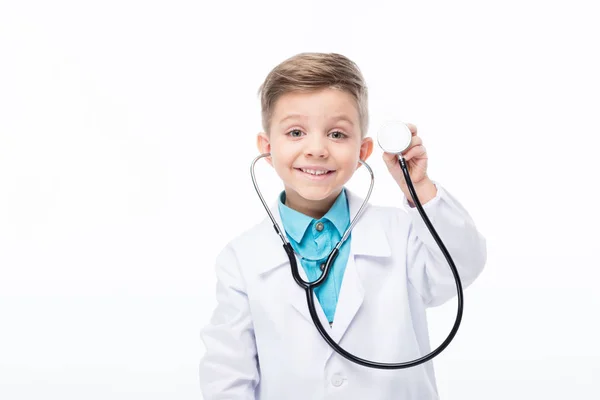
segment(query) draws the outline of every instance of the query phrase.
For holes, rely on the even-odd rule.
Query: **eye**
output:
[[[286,134],[292,137],[300,137],[302,135],[302,131],[301,131],[298,129],[294,129],[290,131]]]
[[[333,131],[335,132],[331,132],[330,135],[333,139],[341,139],[347,137],[347,135],[339,131]]]

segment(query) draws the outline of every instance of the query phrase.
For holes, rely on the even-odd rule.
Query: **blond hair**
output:
[[[369,121],[368,112],[368,90],[362,74],[358,66],[345,56],[335,53],[316,53],[301,53],[287,59],[275,67],[268,75],[258,91],[261,102],[262,126],[265,133],[269,134],[271,121],[276,102],[282,95],[292,92],[309,92],[329,88],[341,90],[351,95],[356,101],[362,137],[366,136]]]

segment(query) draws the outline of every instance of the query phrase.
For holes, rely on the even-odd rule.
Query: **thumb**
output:
[[[393,169],[398,165],[398,157],[396,154],[384,152],[382,156],[383,159],[388,169],[392,170]]]

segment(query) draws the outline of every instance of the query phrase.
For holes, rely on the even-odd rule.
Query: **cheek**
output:
[[[271,156],[273,161],[273,165],[276,169],[281,170],[289,167],[293,160],[293,158],[289,152],[283,147],[279,147],[271,146]]]
[[[279,164],[288,163],[294,160],[297,155],[296,148],[288,143],[275,142],[271,144],[271,153],[274,159],[279,160]]]
[[[358,165],[359,160],[360,156],[359,149],[352,147],[353,148],[340,149],[335,156],[337,160],[339,165],[345,169],[354,171],[356,166]]]

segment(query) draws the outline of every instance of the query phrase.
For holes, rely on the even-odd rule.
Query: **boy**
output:
[[[353,363],[334,352],[320,336],[309,315],[304,292],[292,278],[288,258],[269,218],[231,241],[217,257],[217,307],[209,324],[201,333],[207,351],[200,365],[200,383],[205,400],[226,399],[278,400],[307,399],[438,399],[432,363],[428,362],[413,368],[397,370],[370,369]],[[344,187],[355,171],[372,153],[374,141],[366,136],[368,122],[367,89],[357,64],[338,54],[302,53],[282,62],[267,77],[260,89],[263,131],[257,135],[259,153],[272,153],[267,159],[282,180],[285,188],[271,210],[297,254],[303,280],[317,280],[328,254],[338,242],[363,201]],[[449,266],[414,205],[396,156],[384,153],[383,157],[390,172],[401,189],[403,208],[367,205],[347,241],[343,244],[326,281],[315,291],[316,305],[322,324],[341,347],[358,357],[377,362],[398,363],[416,359],[430,352],[425,308],[442,304],[456,295],[455,283]],[[431,221],[453,258],[465,289],[479,275],[486,261],[486,243],[466,211],[441,185],[427,177],[427,154],[414,124],[409,126],[413,135],[410,148],[403,153],[418,196]]]

